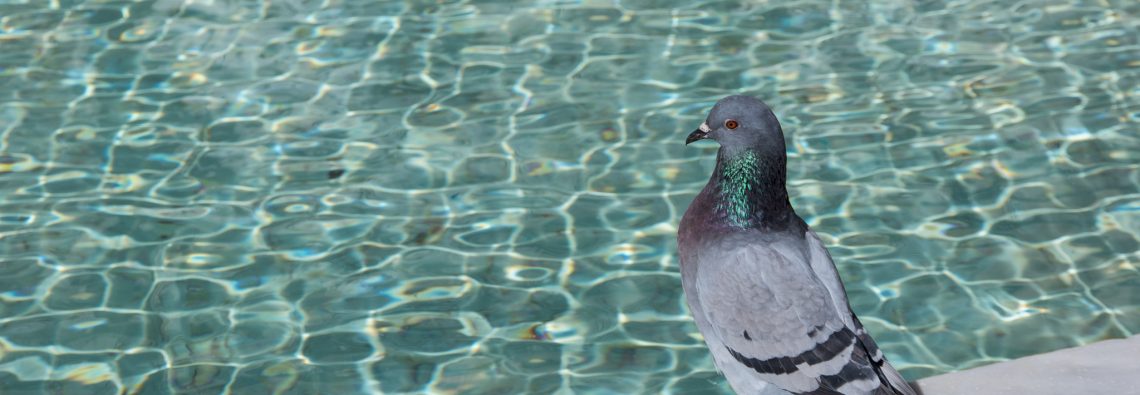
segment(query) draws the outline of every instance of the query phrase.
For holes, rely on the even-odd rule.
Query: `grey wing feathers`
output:
[[[814,232],[809,230],[806,235],[807,246],[813,271],[827,284],[832,285],[828,287],[837,309],[850,315],[850,324],[870,361],[873,369],[881,383],[882,394],[916,395],[915,391],[899,373],[886,360],[882,352],[851,309],[848,301],[846,292],[830,255],[820,239]]]
[[[814,234],[809,233],[805,239],[746,245],[723,253],[715,259],[702,260],[697,280],[702,317],[713,334],[708,346],[724,348],[713,352],[719,367],[727,373],[751,375],[748,379],[770,382],[792,393],[831,394],[895,394],[912,395],[913,391],[889,364],[851,312],[842,286],[829,256]],[[728,377],[735,385],[742,378]]]
[[[885,357],[869,334],[865,330],[863,326],[856,316],[852,313],[852,318],[856,326],[856,334],[871,363],[873,369],[882,384],[880,388],[881,394],[888,395],[917,395],[906,380],[886,361]]]

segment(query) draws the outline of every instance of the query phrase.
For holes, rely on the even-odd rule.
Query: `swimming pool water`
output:
[[[1135,1],[542,1],[527,5],[509,1],[47,0],[0,2],[0,391],[6,394],[73,393],[355,394],[360,393],[728,393],[682,303],[674,240],[678,218],[712,170],[714,144],[682,145],[715,100],[734,92],[758,96],[773,106],[788,133],[790,190],[794,205],[832,250],[857,313],[904,376],[912,379],[1136,333],[1140,330],[1140,7]]]

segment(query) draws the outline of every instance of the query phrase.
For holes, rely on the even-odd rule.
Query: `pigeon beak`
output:
[[[694,142],[702,139],[706,139],[710,129],[706,123],[702,123],[699,128],[688,135],[685,142],[686,145],[690,144]]]

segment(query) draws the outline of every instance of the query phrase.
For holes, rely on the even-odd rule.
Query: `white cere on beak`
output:
[[[703,123],[699,125],[699,130],[702,132],[707,134],[707,133],[711,132],[711,130],[707,123]]]

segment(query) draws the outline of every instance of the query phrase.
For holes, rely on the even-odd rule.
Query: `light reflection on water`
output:
[[[742,92],[762,97],[775,108],[789,136],[789,175],[793,204],[830,245],[855,309],[900,371],[911,379],[1134,333],[1140,328],[1140,186],[1140,36],[1133,2],[834,2],[674,4],[666,1],[557,2],[525,7],[510,2],[170,1],[15,2],[0,7],[0,247],[6,269],[0,276],[0,387],[15,393],[521,393],[727,393],[684,309],[673,250],[677,219],[710,173],[714,147],[683,147],[682,140],[719,96]]]

